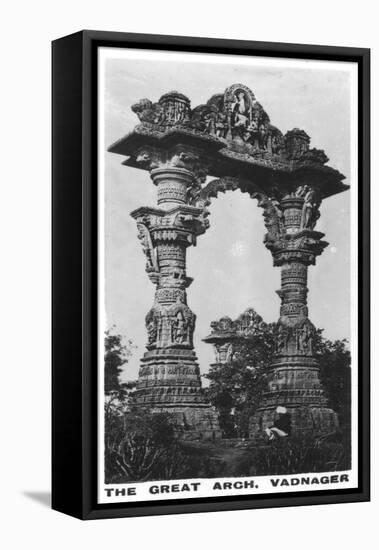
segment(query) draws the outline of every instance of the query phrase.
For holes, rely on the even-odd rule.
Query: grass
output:
[[[341,431],[321,438],[298,436],[270,442],[234,439],[230,440],[196,441],[189,441],[177,443],[166,449],[166,451],[154,465],[149,475],[145,480],[163,480],[197,478],[244,477],[274,475],[290,475],[304,473],[327,472],[341,471],[350,469],[350,440]],[[122,472],[116,472],[108,482],[119,483],[138,481],[143,479],[127,479]]]

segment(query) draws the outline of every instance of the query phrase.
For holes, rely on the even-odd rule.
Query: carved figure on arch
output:
[[[227,130],[227,118],[226,114],[222,112],[218,112],[215,124],[215,133],[216,137],[223,138],[227,137],[226,136]]]
[[[186,324],[183,313],[180,309],[172,320],[172,341],[176,343],[184,343],[187,335]]]
[[[132,110],[138,117],[141,122],[145,122],[153,124],[159,124],[163,117],[163,110],[159,103],[153,103],[148,99],[142,99],[137,103],[133,104],[131,108]]]
[[[156,308],[152,308],[146,316],[145,321],[146,326],[148,335],[148,345],[152,345],[157,343],[161,339],[162,331],[163,317],[160,311],[159,312]]]
[[[286,351],[288,346],[289,336],[289,330],[287,327],[283,327],[280,323],[277,332],[277,352],[280,353]]]
[[[239,134],[241,137],[245,136],[245,132],[251,120],[251,107],[250,102],[247,96],[243,90],[238,90],[235,94],[235,101],[232,107],[232,112],[231,123],[235,133]]]
[[[269,146],[273,155],[279,155],[283,149],[284,147],[284,140],[282,132],[277,128],[274,126],[270,125],[269,134]]]
[[[309,355],[313,355],[313,329],[307,324],[309,323],[304,323],[302,327],[298,329],[297,334],[297,339],[298,347],[299,351],[303,352]]]
[[[283,232],[283,212],[279,202],[277,199],[271,198],[261,193],[255,193],[253,196],[258,199],[258,206],[263,208],[263,214],[265,226],[267,230],[267,239],[271,241],[275,241],[279,239]]]
[[[267,126],[263,123],[262,122],[259,126],[258,133],[258,144],[259,148],[265,150],[267,149],[268,139],[268,130]]]
[[[301,222],[301,229],[308,229],[313,230],[315,226],[320,215],[319,209],[320,201],[317,196],[316,192],[308,186],[304,186],[307,188],[306,193],[304,197],[304,203],[302,211]]]
[[[149,230],[147,226],[143,223],[139,222],[137,224],[138,234],[138,238],[141,242],[142,248],[144,253],[146,257],[146,272],[151,272],[149,271],[159,272],[158,262],[157,261],[154,248]]]

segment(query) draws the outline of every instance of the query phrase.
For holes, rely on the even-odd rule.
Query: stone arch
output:
[[[133,131],[110,146],[109,151],[125,156],[124,165],[148,171],[157,190],[157,204],[152,207],[139,207],[131,213],[137,224],[142,247],[147,259],[146,272],[156,288],[154,307],[164,319],[174,320],[178,300],[187,307],[186,290],[193,280],[186,275],[186,252],[209,227],[209,204],[222,192],[239,190],[257,200],[262,209],[266,231],[263,244],[272,252],[274,266],[281,267],[281,288],[277,292],[281,300],[278,332],[276,356],[269,369],[273,376],[282,375],[282,386],[267,392],[261,404],[259,413],[251,426],[251,434],[271,423],[276,406],[284,404],[293,409],[299,431],[308,429],[310,411],[317,408],[325,430],[336,423],[336,414],[327,407],[327,401],[318,378],[317,359],[311,354],[312,346],[307,343],[313,326],[308,322],[301,340],[297,332],[292,341],[286,336],[289,328],[302,329],[308,315],[307,300],[307,271],[328,244],[323,240],[324,234],[315,230],[321,200],[349,188],[341,182],[345,177],[327,164],[328,158],[323,151],[310,147],[310,138],[304,130],[295,128],[284,134],[270,122],[270,118],[251,90],[242,84],[233,84],[221,94],[212,95],[208,102],[192,108],[189,98],[176,91],[165,94],[155,103],[144,98],[132,107],[140,122]],[[192,429],[208,437],[216,431],[220,437],[217,418],[202,394],[199,374],[182,376],[177,368],[179,360],[191,374],[198,366],[192,342],[181,349],[185,323],[180,313],[175,338],[170,337],[168,326],[159,333],[159,326],[155,327],[156,317],[154,313],[147,318],[150,342],[142,359],[136,399],[142,404],[151,403],[171,411],[174,406],[177,415],[191,416]],[[187,323],[192,331],[195,316],[189,314]],[[207,175],[217,178],[206,183]],[[166,378],[166,371],[171,371],[169,383]],[[150,369],[160,375],[153,378]],[[306,378],[311,373],[314,380]]]
[[[264,222],[267,232],[264,242],[275,241],[283,234],[283,214],[279,202],[274,194],[269,194],[261,189],[254,183],[246,179],[239,177],[226,176],[218,178],[212,180],[202,187],[200,191],[194,196],[189,198],[189,204],[203,209],[208,217],[209,213],[208,208],[212,202],[212,200],[217,198],[220,193],[224,193],[228,191],[234,191],[238,190],[249,195],[251,199],[256,199],[258,207],[263,209]]]

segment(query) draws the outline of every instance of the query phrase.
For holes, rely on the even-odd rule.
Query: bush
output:
[[[279,440],[275,440],[266,445],[257,446],[250,459],[240,465],[245,475],[255,475],[259,476],[270,475],[293,475],[306,473],[341,471],[350,469],[350,441],[347,435],[339,432],[322,438],[317,438],[300,436]]]
[[[105,419],[105,483],[124,483],[159,478],[164,456],[167,460],[167,454],[172,452],[175,441],[173,428],[168,415],[161,413],[153,413],[141,408],[133,408],[121,414],[116,410],[108,410]]]

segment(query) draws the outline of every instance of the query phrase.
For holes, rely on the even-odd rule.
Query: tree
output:
[[[104,390],[106,395],[118,394],[119,398],[123,397],[122,393],[127,393],[130,388],[135,386],[135,383],[120,383],[120,376],[132,353],[133,348],[133,344],[131,340],[129,340],[124,343],[124,338],[119,334],[115,333],[115,325],[111,329],[106,331],[104,344],[105,348],[104,367]]]
[[[170,458],[175,440],[173,427],[168,414],[152,412],[145,408],[131,405],[121,416],[112,409],[106,420],[105,441],[105,472],[106,482],[144,481],[150,479],[159,478],[164,465]]]
[[[125,413],[129,403],[132,399],[134,389],[136,385],[135,381],[120,383],[120,376],[132,353],[133,347],[132,341],[128,340],[125,344],[123,337],[119,334],[115,333],[115,325],[110,330],[106,331],[104,343],[105,348],[104,365],[104,387],[105,399],[104,404],[105,426],[105,441],[113,431],[119,429],[120,419]]]
[[[134,403],[133,394],[136,382],[120,383],[120,376],[128,362],[134,347],[131,340],[125,341],[121,334],[116,333],[114,325],[111,330],[105,332],[104,384],[105,397],[104,408],[105,477],[107,483],[145,480],[160,475],[160,471],[174,460],[174,432],[170,418],[167,414],[153,412],[144,407],[138,406]]]
[[[220,426],[226,437],[245,437],[248,433],[249,420],[259,405],[262,395],[267,383],[267,368],[271,362],[275,348],[275,324],[262,325],[259,333],[252,338],[240,338],[234,345],[234,353],[229,363],[212,365],[208,373],[203,376],[210,381],[209,387],[205,389],[208,399],[218,410]],[[341,427],[350,423],[351,388],[350,353],[348,349],[346,340],[329,341],[322,336],[322,330],[317,330],[314,339],[314,347],[320,366],[320,376],[332,409],[336,411],[339,417]]]
[[[249,419],[259,404],[266,381],[266,367],[270,363],[275,344],[274,331],[275,324],[268,324],[261,327],[254,337],[240,338],[234,345],[234,352],[230,362],[212,366],[208,373],[204,375],[210,382],[209,387],[205,389],[208,399],[218,409],[220,426],[226,437],[245,437],[248,433]]]
[[[319,341],[317,346],[319,365],[320,363],[320,379],[325,388],[329,402],[330,407],[338,414],[341,427],[350,426],[351,418],[351,354],[348,348],[346,339],[331,341],[323,338],[319,330]]]

